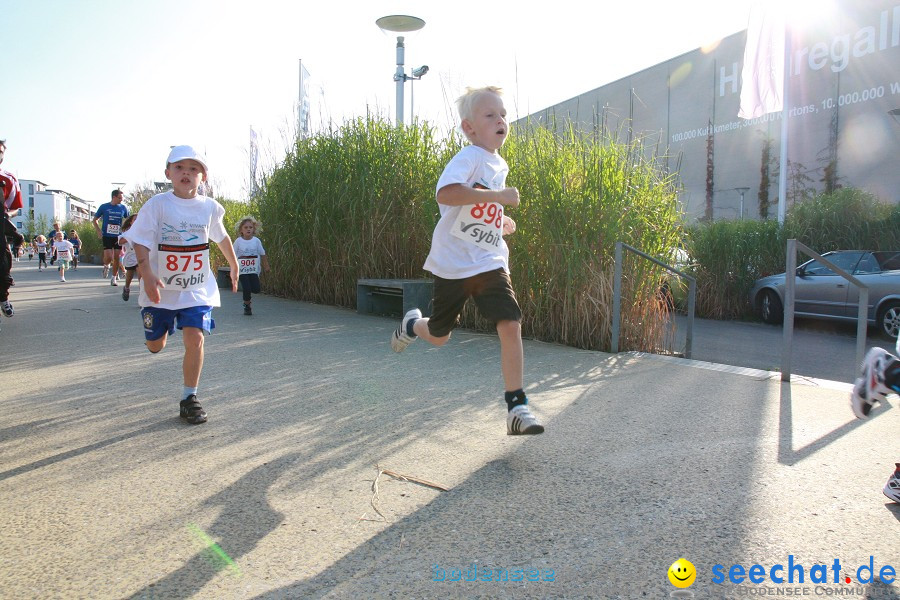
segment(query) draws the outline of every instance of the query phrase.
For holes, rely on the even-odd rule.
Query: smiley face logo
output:
[[[673,586],[680,588],[686,588],[692,585],[696,578],[696,570],[693,564],[684,558],[680,558],[670,566],[667,573],[669,579]]]

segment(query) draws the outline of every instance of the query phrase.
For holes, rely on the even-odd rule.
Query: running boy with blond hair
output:
[[[511,282],[508,263],[509,251],[503,237],[516,231],[515,222],[504,214],[504,207],[516,207],[519,203],[519,190],[505,185],[509,167],[498,151],[505,141],[509,130],[500,88],[491,86],[475,89],[470,88],[457,100],[462,130],[471,143],[454,156],[446,166],[436,186],[436,196],[441,216],[433,234],[432,246],[423,268],[434,273],[433,315],[425,319],[418,308],[407,312],[391,339],[392,350],[400,353],[419,336],[435,346],[444,345],[459,322],[459,317],[468,299],[472,297],[481,316],[495,323],[500,342],[501,369],[504,380],[508,435],[541,434],[544,430],[530,410],[523,388],[524,354],[521,332],[521,313]]]

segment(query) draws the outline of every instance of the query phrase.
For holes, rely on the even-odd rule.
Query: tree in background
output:
[[[761,158],[760,181],[758,194],[759,210],[759,215],[762,220],[768,220],[770,201],[769,194],[769,190],[771,183],[772,158],[771,154],[772,142],[771,138],[767,135],[763,140]]]
[[[714,180],[714,129],[711,119],[708,124],[707,151],[706,197],[706,206],[704,220],[708,222],[713,222],[713,216]]]

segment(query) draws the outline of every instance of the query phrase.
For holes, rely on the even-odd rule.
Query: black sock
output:
[[[414,326],[415,322],[419,319],[410,319],[407,323],[406,329],[406,333],[411,337],[417,337],[417,336],[414,331]]]
[[[527,398],[522,388],[514,391],[506,391],[504,395],[509,410],[512,410],[516,406],[527,404]]]

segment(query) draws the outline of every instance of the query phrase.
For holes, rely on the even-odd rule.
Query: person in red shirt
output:
[[[23,207],[20,188],[17,178],[12,174],[0,167],[0,196],[4,208],[0,212],[0,224],[4,238],[0,255],[0,311],[7,317],[12,317],[14,313],[12,305],[9,301],[9,288],[15,284],[11,275],[12,261],[13,255],[5,239],[12,238],[15,251],[24,243],[24,239],[10,220],[10,216],[14,215]],[[6,149],[6,140],[0,139],[0,164],[2,164]]]

